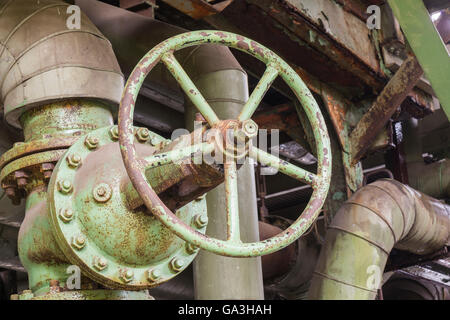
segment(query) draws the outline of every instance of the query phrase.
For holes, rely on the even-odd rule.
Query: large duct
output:
[[[35,106],[40,106],[58,100],[70,98],[83,98],[98,99],[115,106],[119,103],[123,87],[123,76],[110,43],[90,21],[85,14],[80,13],[80,28],[72,28],[71,19],[76,19],[77,12],[68,10],[69,4],[61,1],[43,0],[38,1],[20,0],[0,0],[0,100],[3,105],[6,120],[11,125],[20,128],[19,117],[23,112]]]
[[[432,253],[440,249],[448,243],[450,234],[450,207],[437,200],[432,198],[394,180],[388,179],[382,179],[366,186],[357,191],[341,208],[337,213],[328,229],[325,243],[321,251],[308,295],[308,299],[374,299],[377,293],[388,256],[393,247],[421,255]]]

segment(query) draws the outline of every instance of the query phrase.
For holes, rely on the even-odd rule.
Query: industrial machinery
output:
[[[3,122],[0,128],[0,293],[3,299],[30,300],[272,299],[377,299],[390,298],[448,299],[450,227],[450,179],[448,155],[450,148],[448,78],[450,70],[448,43],[450,10],[438,0],[404,8],[400,1],[252,0],[120,1],[0,0],[0,92]],[[442,17],[435,19],[437,30],[429,14],[438,11]],[[413,24],[407,16],[418,17]]]

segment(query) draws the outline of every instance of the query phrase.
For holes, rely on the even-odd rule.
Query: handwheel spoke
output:
[[[164,54],[161,59],[171,73],[180,85],[185,93],[211,126],[219,122],[219,119],[208,103],[200,92],[194,84],[190,78],[174,56],[172,51],[171,51]]]
[[[199,144],[193,145],[186,147],[172,150],[167,152],[161,153],[147,157],[143,159],[144,161],[143,165],[145,170],[167,164],[175,162],[191,156],[195,153],[201,152],[205,154],[211,153],[214,149],[214,145],[209,143],[201,143]]]
[[[278,75],[278,71],[273,65],[268,65],[267,69],[261,78],[258,84],[252,93],[249,99],[242,110],[240,114],[238,120],[243,121],[251,118],[253,114],[261,102],[264,96]]]
[[[239,215],[238,200],[237,172],[236,163],[234,161],[224,164],[225,174],[225,189],[227,220],[227,241],[234,242],[241,242],[240,237]]]
[[[303,169],[297,166],[291,164],[258,148],[252,147],[250,151],[250,157],[258,162],[263,165],[272,167],[289,176],[295,179],[299,180],[310,185],[314,185],[318,180],[318,176]]]

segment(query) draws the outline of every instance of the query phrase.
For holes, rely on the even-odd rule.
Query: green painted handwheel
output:
[[[119,110],[119,140],[122,155],[127,172],[134,186],[148,208],[159,220],[178,236],[191,244],[220,255],[238,257],[253,257],[272,253],[285,247],[297,239],[310,227],[317,217],[324,203],[329,188],[331,175],[331,156],[330,143],[324,119],[317,104],[309,90],[295,71],[275,53],[254,41],[239,35],[220,31],[196,31],[177,35],[159,44],[146,54],[132,72],[125,87]],[[145,175],[146,168],[161,164],[161,155],[157,158],[141,158],[137,155],[133,139],[133,112],[138,93],[147,75],[160,61],[164,63],[184,91],[206,120],[211,128],[223,132],[227,130],[234,132],[234,138],[223,141],[208,141],[162,155],[165,163],[179,160],[199,152],[207,153],[218,147],[223,151],[232,149],[235,139],[244,136],[251,140],[257,132],[257,125],[250,119],[270,86],[278,75],[289,85],[302,105],[312,126],[317,148],[318,168],[317,174],[310,173],[249,144],[247,155],[264,165],[275,167],[284,174],[311,185],[313,189],[313,194],[304,211],[290,227],[274,237],[263,241],[251,243],[243,243],[240,239],[237,185],[237,157],[231,157],[225,152],[227,159],[224,163],[227,211],[227,240],[211,238],[198,232],[176,217],[165,205],[152,189]],[[173,55],[174,51],[189,47],[207,43],[214,43],[238,49],[253,56],[266,64],[267,69],[237,119],[220,120]]]

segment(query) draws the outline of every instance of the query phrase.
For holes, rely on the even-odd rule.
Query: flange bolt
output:
[[[74,215],[73,211],[69,208],[65,209],[61,209],[60,213],[60,217],[62,221],[67,223],[69,222],[73,219]]]
[[[64,194],[68,194],[72,192],[73,188],[72,184],[69,180],[65,179],[63,180],[59,180],[57,183],[57,187],[58,191],[59,191]]]
[[[111,127],[111,128],[109,132],[111,137],[111,138],[113,141],[117,141],[119,138],[119,133],[118,126],[115,126]]]
[[[88,149],[92,150],[97,148],[99,143],[99,139],[95,137],[88,135],[85,140],[85,144]]]
[[[195,215],[194,217],[194,221],[195,225],[199,228],[202,228],[206,226],[208,222],[208,217],[205,215]]]
[[[122,270],[120,274],[120,278],[121,278],[123,282],[128,283],[132,281],[134,277],[134,273],[133,271],[129,269],[124,269],[126,270]]]
[[[79,235],[74,237],[72,242],[72,246],[77,249],[80,250],[85,247],[86,242],[86,238],[82,235]]]
[[[146,128],[139,128],[136,132],[136,136],[138,140],[138,141],[143,143],[149,140],[150,136],[150,133],[148,129]]]
[[[107,260],[103,257],[97,257],[95,258],[94,259],[94,268],[100,271],[104,270],[107,266],[108,264]]]
[[[155,282],[162,276],[161,272],[157,269],[150,269],[152,270],[148,270],[148,273],[147,278],[149,282]]]
[[[81,158],[78,154],[71,154],[71,155],[67,157],[67,161],[69,166],[73,168],[77,168],[81,163],[82,159]]]
[[[111,188],[108,184],[104,183],[100,183],[95,187],[93,191],[93,195],[94,199],[98,202],[103,203],[107,202],[111,197],[112,196],[112,192]]]
[[[176,272],[180,272],[183,268],[185,265],[185,261],[183,259],[179,258],[173,258],[170,263],[170,266],[172,270]]]

